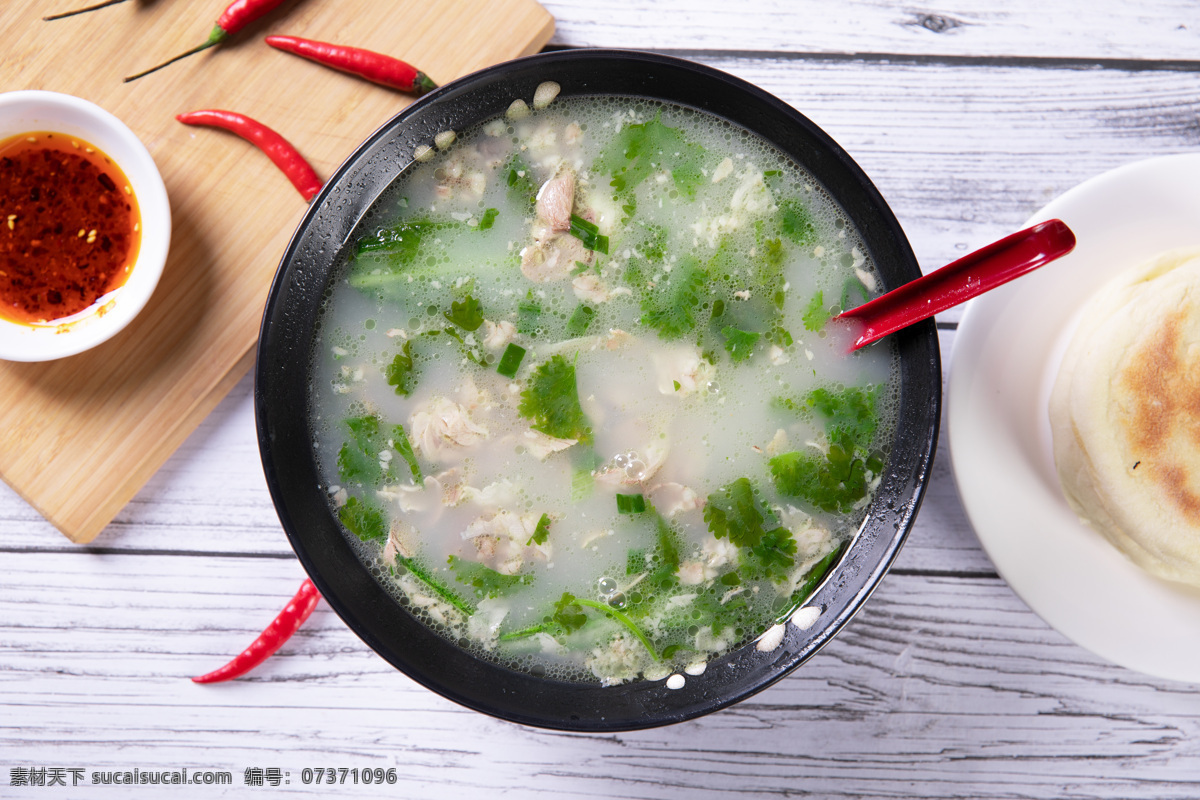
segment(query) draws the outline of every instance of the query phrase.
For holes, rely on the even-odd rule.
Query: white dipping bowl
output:
[[[85,313],[54,324],[27,325],[0,318],[0,361],[46,361],[76,354],[102,343],[123,329],[149,301],[163,271],[171,236],[171,215],[166,189],[153,158],[138,137],[116,117],[91,102],[69,95],[46,91],[23,90],[0,94],[0,141],[24,133],[47,131],[80,138],[95,146],[119,166],[128,179],[140,211],[141,239],[137,257],[126,283],[105,297],[104,313]]]

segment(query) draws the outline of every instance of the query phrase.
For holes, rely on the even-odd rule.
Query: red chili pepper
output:
[[[150,69],[124,79],[125,83],[132,81],[156,71],[170,64],[218,44],[281,5],[285,0],[233,0],[226,8],[217,21],[207,40],[202,44]]]
[[[272,46],[344,72],[356,75],[374,83],[419,95],[437,88],[437,84],[424,73],[405,61],[374,51],[293,37],[294,36],[267,36],[265,41]]]
[[[192,678],[195,683],[211,683],[231,680],[245,674],[271,656],[287,641],[311,614],[320,598],[320,594],[310,579],[305,579],[295,596],[258,638],[241,653],[225,665],[207,674]]]
[[[51,21],[65,18],[115,5],[127,1],[125,0],[104,0],[103,2],[69,11],[49,16],[43,17],[43,21]]]
[[[251,118],[235,112],[220,110],[200,110],[177,115],[176,119],[184,124],[215,127],[229,131],[252,143],[262,150],[290,180],[306,201],[311,200],[322,186],[322,182],[313,169],[294,147],[275,131]]]

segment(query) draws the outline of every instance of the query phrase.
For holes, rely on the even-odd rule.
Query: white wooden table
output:
[[[280,529],[261,476],[248,378],[239,385],[92,546],[72,546],[5,486],[0,496],[0,797],[159,797],[298,796],[695,798],[718,796],[986,798],[1200,798],[1200,686],[1148,678],[1102,661],[1048,627],[1012,593],[978,545],[956,494],[943,444],[918,522],[895,567],[857,618],[826,648],[781,683],[731,709],[670,728],[618,735],[568,735],[518,727],[461,708],[419,687],[372,654],[324,604],[279,655],[245,679],[218,686],[194,686],[187,677],[212,669],[252,640],[304,577]],[[892,205],[926,271],[1011,231],[1048,200],[1093,175],[1141,158],[1200,148],[1200,8],[1194,0],[941,0],[924,7],[874,0],[564,0],[545,4],[559,21],[554,45],[640,48],[681,55],[739,75],[780,96],[827,130],[866,170]],[[91,786],[93,774],[136,770],[228,771],[230,786]],[[395,785],[304,785],[303,768],[396,768]],[[66,786],[12,787],[26,769],[64,776]],[[245,771],[279,769],[279,786],[247,787]],[[939,319],[944,360],[949,361],[958,313]]]

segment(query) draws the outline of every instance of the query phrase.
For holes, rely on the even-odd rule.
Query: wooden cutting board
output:
[[[262,37],[277,33],[358,46],[403,57],[442,83],[495,63],[539,51],[553,34],[553,18],[533,0],[293,0],[225,43],[127,85],[122,79],[205,41],[226,0],[136,0],[61,21],[41,21],[45,14],[89,4],[94,0],[44,0],[35,3],[7,2],[0,14],[0,91],[42,88],[87,98],[119,117],[143,140],[161,170],[173,208],[173,237],[164,275],[151,302],[125,331],[89,352],[55,362],[38,364],[0,362],[0,476],[73,542],[91,542],[249,368],[267,290],[287,242],[306,209],[304,201],[266,157],[230,133],[184,126],[173,119],[177,113],[205,107],[244,112],[289,138],[324,179],[374,130],[413,99],[270,48]]]

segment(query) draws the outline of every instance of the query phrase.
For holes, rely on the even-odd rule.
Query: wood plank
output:
[[[128,556],[93,557],[70,552],[10,556],[0,590],[0,702],[19,714],[20,726],[0,726],[0,751],[36,754],[36,763],[81,764],[91,770],[183,766],[232,770],[238,784],[246,766],[278,766],[292,771],[291,794],[306,794],[297,774],[305,766],[400,766],[402,797],[435,797],[522,785],[525,796],[681,797],[713,792],[762,797],[800,791],[822,797],[926,797],[1062,797],[1068,786],[1072,797],[1179,798],[1194,796],[1192,780],[1200,771],[1200,696],[1190,686],[1146,678],[1100,661],[1048,629],[998,580],[890,575],[849,628],[807,664],[775,686],[730,709],[690,723],[657,730],[606,736],[565,735],[512,726],[460,708],[408,681],[359,643],[324,605],[284,650],[250,677],[227,685],[194,686],[185,677],[211,668],[252,638],[299,581],[298,565],[270,560]]]
[[[1200,9],[1187,0],[1104,4],[1104,11],[1086,0],[1039,3],[1032,0],[1011,0],[1002,4],[980,0],[917,6],[879,0],[844,0],[835,4],[813,0],[770,0],[740,4],[734,14],[721,0],[626,0],[601,6],[585,0],[552,0],[544,5],[559,21],[553,44],[651,49],[772,51],[778,53],[882,54],[929,59],[942,57],[1109,60],[1181,60],[1195,62],[1200,39]]]
[[[163,279],[149,305],[126,331],[86,354],[47,364],[0,364],[0,475],[69,538],[83,543],[94,538],[244,372],[255,340],[266,290],[287,241],[305,206],[267,159],[231,135],[188,128],[173,120],[175,113],[200,108],[226,108],[250,114],[286,136],[325,177],[375,128],[410,102],[411,98],[271,49],[259,41],[262,34],[285,32],[403,54],[443,82],[493,63],[538,50],[550,36],[554,20],[532,0],[467,0],[447,9],[401,0],[385,5],[366,0],[287,7],[220,46],[130,84],[120,79],[201,42],[211,28],[212,5],[198,0],[150,6],[131,3],[56,22],[42,22],[43,6],[9,4],[0,15],[0,34],[6,43],[0,73],[2,87],[64,91],[92,100],[124,120],[145,143],[158,164],[173,204],[172,248]]]

